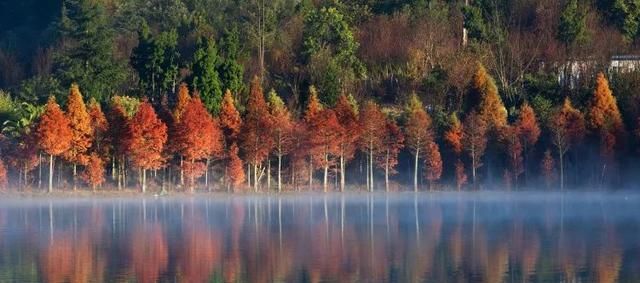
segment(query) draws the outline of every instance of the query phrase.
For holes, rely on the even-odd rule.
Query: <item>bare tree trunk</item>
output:
[[[369,165],[369,169],[368,169],[370,176],[370,186],[369,191],[372,192],[373,192],[374,186],[373,165],[373,150],[371,146],[370,145],[369,152],[369,161],[370,159]]]
[[[328,190],[328,165],[325,165],[324,168],[323,185],[323,192],[325,192],[325,194]]]
[[[312,191],[313,185],[313,161],[312,157],[310,157],[309,162],[309,190]]]
[[[40,151],[38,154],[38,167],[39,171],[38,184],[38,189],[41,189],[42,181],[42,154]]]
[[[344,153],[342,153],[340,157],[340,191],[343,192],[344,192],[345,186],[345,162]]]
[[[184,187],[184,171],[183,167],[184,161],[184,159],[181,155],[180,160],[180,185]]]
[[[278,156],[278,192],[280,192],[282,191],[281,186],[281,170],[282,158],[282,154],[279,153]]]
[[[267,158],[267,192],[270,192],[271,188],[271,163],[269,158]]]
[[[559,154],[560,176],[560,183],[561,191],[564,191],[564,160],[563,155],[560,150]]]
[[[54,162],[53,156],[54,155],[50,154],[49,163],[49,185],[48,192],[51,193],[53,192],[53,182]]]
[[[210,192],[211,191],[209,185],[208,179],[209,169],[209,158],[206,159],[205,172],[205,186],[207,190],[208,191]]]
[[[418,148],[415,153],[414,168],[414,192],[418,192],[418,165],[420,149]]]
[[[142,169],[142,193],[145,193],[146,191],[146,169]]]
[[[385,167],[385,188],[386,192],[389,192],[389,164],[390,152],[387,148],[386,154]]]
[[[468,40],[468,31],[464,25],[466,23],[463,23],[463,31],[462,46],[465,47],[467,46]],[[465,0],[465,6],[468,6],[469,4],[469,0]]]
[[[72,166],[73,170],[73,191],[75,192],[77,188],[77,164],[75,163],[74,162]]]
[[[258,172],[258,167],[257,162],[254,162],[253,168],[254,182],[254,191],[257,192],[258,192],[258,175],[257,170]]]
[[[248,188],[251,188],[252,187],[251,182],[251,164],[249,163],[247,163],[247,184]]]

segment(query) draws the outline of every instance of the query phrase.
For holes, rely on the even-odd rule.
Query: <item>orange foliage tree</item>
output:
[[[338,136],[341,130],[341,127],[333,110],[331,109],[325,109],[308,121],[308,138],[309,152],[313,159],[324,171],[323,178],[323,191],[327,193],[328,187],[328,180],[329,168],[333,162],[332,158],[338,155],[339,151],[339,145]],[[313,166],[312,162],[309,166]]]
[[[392,119],[388,119],[385,125],[380,150],[381,153],[377,159],[377,165],[385,170],[385,190],[389,192],[389,176],[396,173],[395,167],[398,165],[398,155],[400,151],[404,146],[404,136],[401,130],[396,123]]]
[[[177,153],[180,157],[180,162],[179,166],[180,172],[180,185],[184,187],[184,171],[185,167],[184,162],[184,156],[180,152],[181,147],[180,143],[180,139],[174,138],[180,135],[179,131],[180,131],[179,127],[180,121],[189,104],[191,100],[188,87],[186,83],[182,83],[179,88],[177,96],[177,100],[173,110],[172,117],[173,122],[169,131],[172,138],[169,141],[168,147],[171,155],[175,154]],[[196,166],[192,163],[192,167]]]
[[[410,99],[405,111],[406,119],[404,130],[405,130],[406,144],[411,150],[414,156],[414,191],[418,191],[418,173],[419,159],[426,145],[433,140],[432,121],[430,117],[426,112],[422,104],[417,95],[413,94]]]
[[[52,193],[53,187],[54,156],[58,156],[70,149],[73,133],[69,121],[56,102],[54,97],[51,96],[39,121],[37,127],[36,132],[39,148],[49,155],[49,184],[48,191]]]
[[[3,160],[0,159],[0,189],[5,189],[7,185],[8,181],[7,169]]]
[[[182,115],[186,110],[191,99],[191,97],[189,93],[189,89],[186,83],[181,83],[183,84],[180,84],[178,92],[175,107],[174,105],[173,116],[174,120],[177,122],[181,119]]]
[[[382,150],[383,136],[384,138],[385,130],[384,125],[387,124],[385,115],[382,112],[377,104],[371,101],[367,101],[360,112],[360,130],[361,128],[360,143],[361,147],[368,157],[367,162],[367,184],[369,192],[374,190],[374,177],[373,168],[375,160],[375,156],[374,155]]]
[[[464,165],[460,157],[464,149],[463,143],[464,129],[462,124],[455,113],[451,115],[449,129],[445,132],[444,137],[445,142],[450,146],[457,159],[455,165],[455,170],[456,186],[458,191],[460,191],[463,185],[466,183],[467,179],[464,168]]]
[[[314,163],[317,163],[315,153],[314,134],[316,134],[314,126],[317,124],[318,117],[323,111],[323,107],[318,98],[317,90],[314,86],[310,86],[309,91],[309,96],[307,105],[303,119],[304,123],[296,130],[299,132],[305,134],[303,142],[299,144],[298,151],[306,153],[309,162],[307,166],[309,171],[308,177],[309,181],[309,189],[312,189],[313,183],[313,172],[315,168]]]
[[[555,161],[551,153],[551,150],[546,150],[544,154],[544,156],[541,162],[541,171],[545,181],[547,188],[550,188],[551,184],[553,181],[555,177]]]
[[[466,117],[465,122],[463,144],[471,160],[472,180],[474,185],[477,185],[477,169],[482,166],[482,157],[486,149],[487,143],[487,125],[484,119],[475,111],[471,111]]]
[[[269,94],[268,100],[269,102],[269,108],[272,119],[272,133],[275,152],[277,159],[277,186],[278,192],[282,192],[282,159],[288,153],[291,148],[292,140],[293,122],[290,114],[287,108],[276,92],[272,90]]]
[[[342,130],[339,134],[338,140],[339,142],[340,191],[344,191],[346,179],[346,163],[354,158],[360,134],[360,125],[358,119],[358,115],[357,106],[354,100],[350,100],[347,96],[341,94],[334,108],[335,113]]]
[[[92,190],[95,190],[99,186],[105,181],[104,171],[105,169],[104,162],[100,156],[96,153],[92,153],[88,158],[88,161],[85,169],[81,177],[85,182],[91,186]]]
[[[523,164],[523,168],[525,176],[525,182],[528,175],[528,168],[527,170],[529,152],[535,145],[540,137],[541,131],[537,121],[535,111],[527,102],[521,107],[519,116],[514,126],[517,128],[518,135],[523,149],[523,156],[524,160]]]
[[[91,118],[82,97],[82,95],[77,84],[72,84],[67,101],[67,110],[66,114],[72,130],[71,147],[62,155],[66,160],[72,163],[73,173],[73,189],[76,189],[77,166],[86,164],[88,159],[87,152],[91,146],[94,132],[91,126]]]
[[[425,172],[426,178],[429,182],[429,189],[432,190],[435,182],[440,179],[442,174],[443,168],[443,163],[439,149],[438,144],[432,141],[426,145],[425,152]]]
[[[273,141],[271,137],[271,129],[272,123],[271,118],[259,78],[255,77],[252,82],[251,87],[249,100],[247,104],[247,112],[244,121],[243,128],[241,132],[241,146],[245,154],[246,158],[251,165],[253,172],[249,172],[249,185],[251,185],[251,177],[253,174],[253,185],[256,192],[259,190],[259,181],[262,176],[262,169],[263,163],[268,156],[273,146]]]
[[[505,176],[509,176],[509,182],[505,182],[511,185],[515,185],[517,188],[519,176],[523,173],[524,169],[523,164],[523,147],[520,138],[520,134],[519,130],[520,128],[515,125],[513,126],[507,126],[502,129],[501,134],[501,140],[505,146],[508,158],[508,161],[510,169],[505,172]]]
[[[94,133],[92,146],[94,151],[103,156],[107,156],[107,132],[109,128],[109,124],[106,117],[101,108],[99,103],[95,99],[91,99],[89,104],[89,108],[88,110],[90,118],[91,123],[90,123]]]
[[[128,123],[129,123],[129,118],[127,115],[126,111],[118,97],[115,97],[111,103],[111,108],[109,112],[108,119],[109,125],[107,142],[111,147],[113,151],[112,158],[112,179],[117,180],[117,185],[119,190],[126,186],[126,158],[128,151],[128,142],[130,135]]]
[[[181,118],[176,124],[176,138],[177,149],[180,155],[188,161],[183,165],[186,176],[190,179],[189,185],[192,192],[195,184],[195,179],[201,176],[208,170],[209,158],[215,155],[219,155],[222,151],[222,132],[217,122],[211,116],[198,96],[191,99],[183,113]]]
[[[228,175],[228,181],[231,186],[234,190],[239,186],[245,181],[245,173],[243,167],[243,163],[238,154],[239,150],[237,145],[235,143],[230,146],[229,153],[229,162],[228,160],[226,171]]]
[[[597,74],[595,89],[591,98],[586,118],[587,126],[595,134],[597,134],[600,141],[600,152],[604,162],[602,165],[604,170],[607,163],[610,163],[613,156],[614,150],[622,142],[624,134],[624,128],[620,112],[617,105],[616,98],[614,97],[604,73],[601,72]]]
[[[130,121],[129,126],[129,131],[128,150],[133,165],[142,171],[142,193],[146,192],[146,171],[150,169],[158,169],[162,167],[164,160],[162,155],[165,143],[167,142],[167,127],[157,116],[153,108],[149,102],[145,101],[140,104],[138,111]]]
[[[7,165],[18,169],[19,175],[19,179],[18,183],[23,185],[25,188],[28,184],[28,174],[40,164],[38,152],[37,140],[36,133],[31,129],[32,127],[28,126],[16,137],[16,142],[4,150],[4,154],[7,158]]]
[[[557,150],[559,160],[560,182],[561,191],[564,189],[564,157],[571,147],[583,137],[585,133],[585,122],[582,113],[571,105],[570,99],[566,98],[563,104],[551,118],[549,127],[551,131],[551,139]]]
[[[242,119],[237,109],[236,109],[234,100],[231,92],[227,90],[224,95],[221,109],[219,116],[220,122],[221,127],[223,131],[228,144],[235,142],[237,137],[240,132],[242,124]]]
[[[507,124],[507,111],[503,104],[498,92],[498,90],[494,80],[488,73],[482,64],[478,63],[478,66],[476,72],[473,77],[472,83],[472,87],[476,94],[480,96],[480,103],[478,106],[478,112],[487,125],[488,129],[492,131],[498,131]]]

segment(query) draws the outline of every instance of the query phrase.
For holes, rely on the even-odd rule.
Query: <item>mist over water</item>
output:
[[[218,195],[125,199],[21,199],[0,201],[0,282],[119,282],[123,281],[156,282],[440,282],[640,282],[640,193],[612,193],[463,193],[334,194],[270,195]]]

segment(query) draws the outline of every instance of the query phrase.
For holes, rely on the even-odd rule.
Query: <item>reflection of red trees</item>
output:
[[[183,235],[183,242],[179,252],[178,263],[178,268],[180,276],[180,280],[184,282],[206,282],[213,272],[215,267],[219,264],[221,251],[221,237],[218,232],[206,229],[205,224],[197,221],[185,227]]]
[[[139,228],[133,233],[131,241],[131,266],[138,282],[144,283],[151,282],[157,282],[161,274],[167,270],[168,260],[168,245],[164,233],[160,224],[146,224],[147,228]]]
[[[80,231],[80,235],[74,238],[72,234],[68,233],[59,233],[54,236],[54,241],[47,246],[41,254],[40,263],[40,269],[42,277],[45,282],[93,282],[102,280],[106,264],[102,257],[97,255],[93,244],[93,240],[90,236],[89,229]]]
[[[220,231],[198,218],[187,218],[170,259],[168,236],[160,224],[141,224],[126,241],[131,243],[129,267],[124,272],[138,282],[156,282],[163,279],[185,282],[207,282],[216,273],[225,282],[297,282],[303,280],[310,282],[378,282],[392,279],[398,282],[483,282],[528,281],[539,278],[542,273],[556,281],[623,282],[635,276],[633,263],[624,262],[625,256],[614,225],[601,224],[605,229],[586,236],[585,231],[568,226],[560,232],[558,221],[550,221],[549,226],[529,225],[527,216],[517,215],[506,225],[482,221],[472,224],[467,217],[470,213],[460,209],[453,217],[441,205],[426,201],[418,207],[418,231],[415,226],[412,213],[406,214],[406,210],[391,206],[387,216],[384,205],[375,205],[373,216],[369,215],[370,204],[346,209],[344,227],[340,223],[341,210],[332,205],[328,206],[326,221],[321,205],[316,202],[308,206],[298,207],[293,215],[289,207],[283,207],[282,229],[280,234],[277,208],[270,210],[250,202],[231,200],[229,209],[224,213],[230,218]],[[103,210],[98,207],[87,211],[80,221],[92,223],[92,229],[82,229],[76,234],[55,232],[52,243],[39,251],[38,266],[41,280],[47,282],[94,282],[103,280],[107,261],[100,247],[111,247],[107,229],[99,228],[104,226]],[[410,223],[403,220],[408,215]],[[354,216],[359,209],[362,214]],[[549,236],[558,237],[549,241]]]
[[[244,207],[241,202],[234,201],[231,203],[232,209],[232,216],[230,226],[230,243],[225,244],[229,249],[226,253],[223,263],[224,279],[225,282],[234,282],[238,281],[241,270],[241,263],[240,244],[239,239],[245,219],[245,214]]]

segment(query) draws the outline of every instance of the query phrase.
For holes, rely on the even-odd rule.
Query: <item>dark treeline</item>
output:
[[[617,187],[634,181],[640,111],[640,58],[636,53],[640,36],[640,5],[633,0],[591,1],[476,0],[472,1],[413,0],[383,1],[359,0],[346,1],[92,0],[37,1],[10,1],[0,4],[0,118],[2,123],[1,172],[3,181],[20,188],[88,185],[92,187],[146,187],[149,179],[155,189],[203,188],[221,190],[342,190],[351,185],[373,190],[412,185],[414,189],[545,188],[578,188]]]

